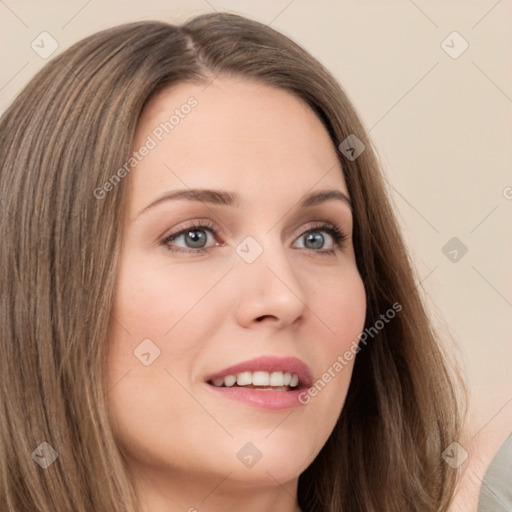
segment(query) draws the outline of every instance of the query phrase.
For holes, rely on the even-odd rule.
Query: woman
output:
[[[49,63],[14,101],[1,120],[2,274],[2,510],[109,511],[217,510],[274,511],[447,511],[458,473],[440,455],[460,435],[461,417],[454,380],[425,312],[370,141],[352,105],[332,76],[303,49],[267,26],[229,13],[199,16],[180,27],[160,22],[139,22],[112,28],[84,39]]]

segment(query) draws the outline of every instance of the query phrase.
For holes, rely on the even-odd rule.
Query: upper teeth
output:
[[[298,385],[299,381],[298,375],[290,373],[258,371],[252,372],[246,371],[248,372],[242,372],[235,375],[232,374],[213,380],[213,385],[218,387],[223,386],[230,387],[236,384],[239,386],[251,385],[260,386],[270,386],[279,387],[286,386],[295,387]]]

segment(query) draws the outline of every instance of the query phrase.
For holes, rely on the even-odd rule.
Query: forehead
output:
[[[292,93],[248,79],[218,78],[209,85],[204,84],[182,83],[159,91],[147,104],[138,123],[133,149],[136,150],[146,144],[154,146],[138,165],[132,176],[134,202],[138,207],[163,190],[188,187],[223,188],[238,191],[241,196],[250,200],[263,195],[299,196],[313,188],[335,187],[347,192],[336,150],[325,128],[308,105]]]

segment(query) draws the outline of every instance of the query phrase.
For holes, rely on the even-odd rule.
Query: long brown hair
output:
[[[367,292],[366,326],[370,329],[393,304],[399,304],[402,310],[358,352],[345,406],[325,447],[299,478],[298,499],[303,512],[445,511],[455,490],[456,472],[440,457],[443,450],[460,436],[461,410],[454,378],[436,338],[419,295],[414,275],[385,189],[372,144],[351,103],[332,75],[316,60],[288,38],[264,25],[233,14],[200,15],[180,27],[157,21],[136,22],[105,30],[82,40],[50,62],[30,82],[1,118],[0,225],[1,358],[0,471],[2,510],[11,512],[56,511],[139,511],[137,500],[108,420],[105,379],[106,339],[116,280],[129,176],[100,199],[93,191],[106,182],[129,158],[135,130],[143,107],[158,89],[180,82],[207,83],[221,75],[245,76],[286,90],[306,101],[323,123],[336,146],[353,133],[366,147],[356,160],[338,153],[353,206],[355,258]],[[52,447],[59,456],[46,470],[34,461],[53,452],[44,442]]]

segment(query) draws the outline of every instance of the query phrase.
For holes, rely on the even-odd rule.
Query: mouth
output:
[[[248,361],[226,368],[207,377],[205,382],[211,390],[226,398],[244,402],[249,405],[265,409],[284,409],[304,405],[299,400],[299,395],[312,384],[311,371],[302,361],[293,357],[282,358],[270,356],[264,356],[259,358]]]
[[[265,371],[245,371],[234,374],[229,374],[223,377],[219,377],[208,381],[208,384],[218,387],[242,387],[250,389],[281,391],[288,391],[295,389],[299,386],[299,378],[297,374],[288,372],[278,371],[273,372]]]

